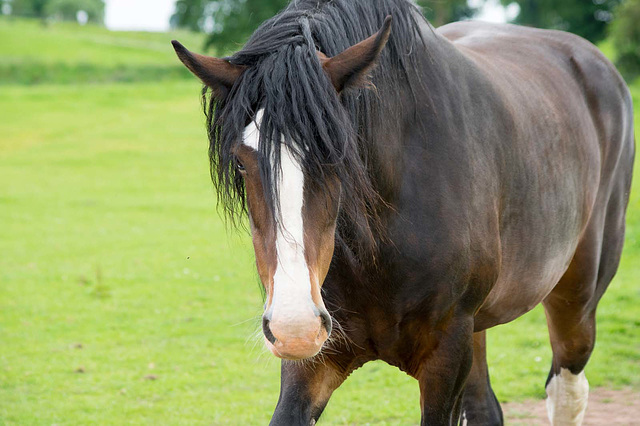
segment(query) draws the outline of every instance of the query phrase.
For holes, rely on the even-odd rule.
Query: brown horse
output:
[[[612,64],[589,42],[564,32],[467,22],[431,29],[414,4],[406,0],[297,0],[281,13],[262,25],[238,54],[222,59],[193,54],[174,41],[179,59],[204,82],[212,173],[222,205],[233,219],[248,211],[259,276],[267,292],[263,324],[266,346],[282,360],[282,386],[272,425],[315,424],[333,392],[352,371],[370,360],[381,359],[418,379],[421,391],[422,425],[502,424],[501,409],[490,386],[485,353],[485,329],[515,319],[542,302],[547,316],[554,358],[547,383],[549,417],[553,424],[581,424],[589,388],[583,370],[595,345],[595,308],[617,269],[622,248],[634,152],[631,94]]]

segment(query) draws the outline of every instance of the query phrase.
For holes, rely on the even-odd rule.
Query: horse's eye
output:
[[[242,172],[245,171],[245,167],[243,163],[237,158],[236,157],[235,163],[236,161],[236,166],[237,170]]]

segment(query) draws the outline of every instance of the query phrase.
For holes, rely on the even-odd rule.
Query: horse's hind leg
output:
[[[626,206],[626,197],[623,191],[612,194],[605,207],[592,217],[567,271],[555,288],[543,302],[547,319],[553,356],[552,367],[546,383],[548,416],[553,425],[581,425],[586,410],[588,395],[588,384],[584,371],[595,344],[596,328],[596,310],[597,304],[615,274],[619,263],[624,237],[624,213]]]
[[[546,384],[547,399],[546,403],[549,419],[552,425],[581,425],[587,405],[589,386],[584,371],[585,367],[593,349],[595,341],[595,311],[583,312],[581,308],[568,304],[563,308],[561,299],[556,302],[545,303],[545,309],[549,326],[553,357],[552,366]]]
[[[491,387],[490,382],[486,358],[486,331],[474,333],[473,340],[473,364],[465,386],[462,401],[462,411],[460,423],[462,426],[481,425],[493,426],[503,424],[503,418],[501,409],[498,401]]]

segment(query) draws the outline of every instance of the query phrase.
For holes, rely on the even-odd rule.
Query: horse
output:
[[[434,29],[410,0],[297,0],[262,24],[240,51],[223,59],[192,53],[176,41],[172,42],[179,59],[202,81],[212,177],[224,215],[237,225],[248,217],[259,278],[266,292],[262,327],[266,346],[281,361],[281,390],[271,425],[315,425],[335,389],[355,370],[370,360],[384,360],[419,381],[422,425],[503,424],[503,416],[488,375],[485,334],[488,328],[514,320],[542,302],[545,310],[553,355],[546,387],[549,418],[552,424],[581,424],[587,404],[589,386],[583,371],[595,345],[597,304],[617,270],[622,250],[635,147],[631,94],[614,66],[588,41],[565,32],[474,22],[458,22]]]

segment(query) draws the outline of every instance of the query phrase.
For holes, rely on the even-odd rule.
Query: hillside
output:
[[[0,84],[77,83],[91,83],[129,81],[146,81],[173,78],[188,78],[189,74],[177,61],[170,45],[170,39],[178,39],[186,45],[195,50],[201,49],[204,39],[202,35],[184,31],[165,33],[135,32],[114,32],[102,27],[91,25],[81,26],[71,23],[44,24],[40,21],[0,17]]]

